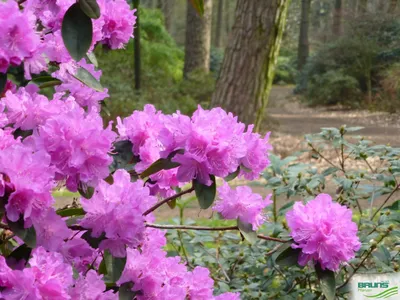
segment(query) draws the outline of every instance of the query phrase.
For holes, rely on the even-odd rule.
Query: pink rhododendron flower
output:
[[[215,297],[214,299],[217,300],[240,300],[240,295],[239,293],[235,293],[227,292],[228,293],[224,293]]]
[[[218,188],[219,199],[216,203],[213,209],[221,214],[226,219],[235,219],[239,218],[244,223],[252,224],[253,230],[257,230],[265,221],[266,217],[263,212],[264,208],[272,203],[270,199],[271,195],[268,195],[264,200],[261,195],[253,193],[250,187],[246,186],[239,186],[232,190],[225,181],[222,186]]]
[[[85,276],[81,275],[79,277],[75,282],[74,286],[70,292],[71,300],[93,300],[91,299],[100,300],[118,300],[118,294],[115,294],[112,290],[105,292],[106,286],[103,280],[102,281],[102,276],[98,275],[95,270],[89,270]]]
[[[208,269],[203,267],[195,267],[193,271],[188,274],[188,278],[189,288],[188,290],[189,298],[194,300],[213,299],[213,289],[214,281],[210,277],[210,273]]]
[[[99,180],[107,177],[109,173],[108,166],[113,160],[108,154],[112,148],[112,144],[117,135],[111,130],[111,124],[105,129],[103,129],[103,122],[99,114],[95,112],[87,113],[71,101],[68,104],[69,109],[52,118],[48,119],[39,129],[28,141],[32,140],[38,149],[43,149],[49,153],[51,157],[51,162],[56,166],[58,179],[67,178],[67,187],[72,191],[77,191],[79,181],[86,183],[91,186],[95,186]]]
[[[124,44],[128,43],[129,39],[133,36],[133,31],[136,20],[136,16],[134,16],[135,10],[131,10],[129,4],[124,0],[99,0],[98,3],[100,7],[101,11],[101,16],[104,21],[104,24],[102,28],[102,43],[108,45],[112,49],[118,49],[123,48]]]
[[[65,261],[72,265],[74,268],[80,272],[83,272],[87,270],[91,263],[95,260],[96,256],[95,251],[86,241],[74,234],[76,236],[72,239],[68,240],[62,244],[61,248],[59,251],[63,256]]]
[[[143,187],[143,181],[131,182],[129,173],[124,170],[118,170],[113,174],[114,182],[111,186],[104,181],[100,182],[96,189],[94,196],[90,200],[81,198],[82,206],[87,213],[80,223],[84,228],[91,229],[93,237],[99,237],[103,232],[107,238],[100,243],[100,249],[109,249],[114,256],[121,257],[125,257],[125,245],[132,247],[138,246],[141,242],[143,238],[145,227],[145,221],[144,212],[158,201],[154,196],[150,196],[148,187]]]
[[[13,145],[20,143],[20,141],[15,139],[14,140],[13,132],[12,128],[8,128],[2,129],[0,127],[0,150],[3,150]]]
[[[52,76],[62,81],[62,84],[55,87],[56,92],[68,92],[68,94],[74,98],[77,103],[83,107],[88,107],[90,111],[94,108],[99,111],[101,101],[108,97],[108,92],[107,88],[102,91],[97,91],[89,87],[81,82],[70,74],[75,74],[80,66],[85,69],[90,73],[99,81],[102,73],[100,70],[96,71],[94,66],[90,64],[86,63],[85,59],[82,59],[79,63],[73,62],[64,63],[60,64],[60,69],[52,74]]]
[[[6,175],[13,186],[13,191],[10,195],[6,206],[7,218],[15,223],[22,213],[25,220],[29,218],[39,218],[43,212],[47,210],[52,205],[53,201],[51,194],[51,190],[53,186],[54,170],[50,165],[50,157],[46,152],[42,151],[32,152],[32,149],[19,143],[0,151],[0,173]]]
[[[300,202],[295,203],[293,209],[286,214],[287,222],[294,240],[293,248],[300,248],[302,251],[299,258],[299,265],[306,265],[310,260],[320,264],[323,269],[328,269],[334,271],[338,270],[341,263],[345,263],[354,258],[355,251],[359,250],[361,245],[357,236],[357,225],[352,220],[352,211],[346,207],[332,201],[331,197],[326,194],[320,194],[315,199],[310,201],[305,205]]]

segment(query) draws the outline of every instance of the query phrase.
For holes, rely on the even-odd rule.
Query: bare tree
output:
[[[204,13],[201,17],[192,5],[187,5],[186,35],[185,46],[185,53],[184,68],[183,72],[185,77],[187,77],[189,73],[195,70],[201,70],[205,72],[209,72],[210,57],[211,33],[212,0],[204,0]]]
[[[310,18],[310,10],[311,0],[302,0],[301,3],[301,16],[299,36],[298,53],[298,69],[301,70],[305,64],[309,55],[309,39],[308,35]]]
[[[216,85],[216,89],[212,97],[212,106],[221,106],[239,116],[240,120],[248,124],[255,122],[257,130],[260,125],[264,115],[274,75],[276,61],[278,56],[288,8],[290,0],[238,0],[236,10],[235,21],[225,53],[220,75]]]

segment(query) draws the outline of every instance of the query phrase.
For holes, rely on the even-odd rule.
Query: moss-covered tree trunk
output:
[[[201,70],[205,72],[209,72],[210,56],[211,38],[212,0],[204,0],[204,12],[203,16],[200,16],[194,7],[189,3],[187,6],[186,35],[185,46],[184,77],[187,77],[190,72],[197,70]]]
[[[308,36],[310,16],[310,10],[311,0],[302,0],[301,3],[301,12],[300,29],[299,33],[298,56],[298,69],[301,70],[305,64],[309,55],[309,40]]]
[[[258,129],[263,119],[273,80],[276,62],[278,56],[290,0],[238,0],[236,9],[234,25],[229,39],[216,89],[212,97],[212,106],[220,106],[238,115],[240,120],[248,124],[255,123]]]

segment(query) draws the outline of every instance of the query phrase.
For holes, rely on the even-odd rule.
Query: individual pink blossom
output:
[[[214,281],[210,277],[210,273],[208,269],[203,267],[195,267],[193,271],[188,274],[187,280],[189,285],[188,292],[189,298],[192,300],[198,300],[213,299],[213,289]]]
[[[114,256],[123,257],[126,255],[125,250],[126,245],[133,247],[138,246],[142,241],[145,229],[145,222],[146,218],[142,214],[158,201],[154,196],[150,196],[148,187],[143,187],[143,181],[131,182],[129,173],[124,170],[119,169],[113,174],[114,184],[110,185],[104,181],[100,182],[95,191],[94,196],[90,199],[80,199],[86,214],[80,223],[83,227],[91,230],[93,237],[99,237],[104,232],[106,239],[100,243],[100,249],[109,249]]]
[[[54,185],[53,181],[54,177],[54,168],[50,166],[50,157],[45,151],[39,151],[33,152],[32,149],[19,143],[0,151],[0,173],[7,176],[14,189],[13,192],[9,195],[8,202],[6,206],[7,218],[11,221],[16,222],[22,214],[25,221],[29,218],[39,218],[43,212],[47,210],[52,205],[53,201],[51,194],[51,190]]]
[[[92,262],[95,261],[96,257],[95,249],[94,249],[83,239],[79,237],[78,238],[79,234],[74,233],[74,238],[70,239],[63,243],[59,251],[63,256],[65,261],[74,267],[77,271],[82,272],[86,271]]]
[[[214,299],[217,300],[240,300],[240,293],[235,293],[228,292],[221,294],[215,297]]]
[[[136,16],[134,16],[135,10],[131,10],[129,4],[124,0],[99,0],[98,3],[100,7],[101,11],[101,18],[104,20],[104,24],[102,28],[102,43],[108,45],[112,49],[118,49],[123,48],[124,44],[128,43],[129,39],[133,36],[133,32],[134,26],[136,22]]]
[[[5,108],[5,105],[3,101],[0,101],[0,128],[4,127],[9,123],[6,113],[4,112]],[[1,143],[0,146],[1,148]]]
[[[13,132],[12,128],[8,128],[2,129],[0,127],[0,150],[3,150],[13,145],[20,143],[20,141],[15,139],[14,140]]]
[[[232,190],[225,181],[224,184],[218,188],[218,193],[219,199],[216,203],[213,209],[221,214],[224,219],[235,219],[239,218],[241,221],[252,225],[253,230],[257,230],[265,221],[266,217],[263,212],[264,208],[272,203],[270,199],[271,195],[268,195],[264,200],[261,195],[253,193],[250,187],[246,186],[239,186]]]
[[[357,225],[352,220],[352,211],[346,207],[332,201],[332,198],[326,194],[320,194],[315,199],[310,201],[305,205],[299,201],[295,203],[293,209],[286,214],[287,223],[290,229],[290,233],[294,241],[291,247],[301,249],[299,260],[299,265],[306,265],[310,260],[315,263],[319,263],[322,269],[328,269],[333,271],[337,271],[341,263],[345,263],[354,258],[355,252],[359,250],[361,245],[357,233]]]
[[[49,208],[48,210],[42,213],[40,217],[35,218],[33,221],[33,225],[35,229],[37,242],[37,246],[43,246],[46,250],[53,251],[58,251],[61,247],[65,240],[71,235],[71,230],[67,226],[64,220],[58,215],[56,213],[53,208]]]
[[[75,282],[74,287],[70,291],[71,300],[118,300],[118,294],[114,293],[112,290],[105,292],[106,286],[103,280],[102,281],[102,276],[98,275],[94,270],[89,270],[85,276],[81,274]]]
[[[52,74],[52,76],[62,81],[62,84],[55,87],[56,92],[62,92],[67,93],[74,98],[77,103],[83,107],[88,107],[89,111],[95,108],[98,112],[100,108],[100,102],[109,96],[107,88],[102,91],[97,91],[90,87],[89,87],[78,80],[73,76],[77,71],[79,67],[86,69],[95,79],[100,80],[102,72],[99,70],[95,70],[95,67],[93,65],[86,63],[86,59],[82,59],[79,63],[72,61],[65,63],[60,64],[60,69]]]
[[[112,144],[117,135],[111,130],[111,124],[105,129],[103,129],[103,122],[99,114],[93,111],[87,114],[83,109],[72,102],[67,103],[68,110],[64,111],[56,116],[48,119],[30,139],[35,143],[37,148],[45,150],[51,157],[51,162],[56,166],[58,179],[67,178],[67,187],[72,191],[76,191],[80,181],[91,186],[95,186],[99,180],[108,176],[109,171],[108,167],[113,160],[108,154],[112,148]]]

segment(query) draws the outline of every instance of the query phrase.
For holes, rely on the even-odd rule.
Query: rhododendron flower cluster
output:
[[[150,195],[149,189],[145,187],[142,181],[131,182],[129,173],[124,170],[118,170],[114,173],[113,180],[113,184],[111,185],[104,181],[100,182],[95,191],[94,196],[90,199],[81,199],[82,206],[86,212],[85,217],[79,222],[83,227],[91,230],[92,237],[100,237],[104,232],[106,239],[99,244],[99,249],[109,249],[113,256],[120,257],[126,256],[125,250],[125,246],[133,247],[137,247],[143,239],[146,218],[142,214],[157,202],[156,198]]]
[[[239,186],[232,190],[226,182],[218,188],[219,199],[216,203],[213,209],[221,214],[224,219],[236,219],[238,218],[244,223],[252,224],[253,230],[257,230],[266,220],[266,216],[263,212],[264,208],[272,203],[270,199],[271,195],[267,195],[266,199],[262,199],[261,195],[253,193],[250,187],[246,186]]]
[[[200,107],[196,110],[191,118],[178,113],[171,115],[165,115],[158,111],[151,105],[147,105],[142,113],[137,111],[123,120],[118,119],[118,129],[121,138],[127,138],[133,143],[133,153],[141,158],[141,163],[136,165],[136,171],[140,173],[153,162],[159,158],[166,158],[173,155],[172,161],[178,163],[179,167],[175,170],[164,171],[158,178],[150,177],[160,183],[163,187],[177,185],[177,181],[181,183],[189,182],[194,179],[209,186],[212,182],[210,175],[225,177],[235,172],[242,166],[239,173],[246,178],[254,178],[259,176],[261,171],[269,164],[268,151],[272,149],[268,142],[268,133],[263,139],[258,133],[252,133],[252,125],[245,132],[245,124],[238,122],[237,118],[219,108],[205,110]]]
[[[322,269],[328,269],[334,271],[338,270],[341,263],[347,262],[354,257],[355,251],[359,250],[361,245],[357,235],[357,225],[352,220],[352,211],[348,208],[332,201],[331,197],[326,194],[320,194],[315,199],[310,201],[305,205],[300,202],[295,203],[293,209],[286,216],[287,222],[294,240],[293,248],[298,248],[302,251],[299,258],[299,265],[305,265],[310,261],[314,261],[314,263],[319,263]]]

